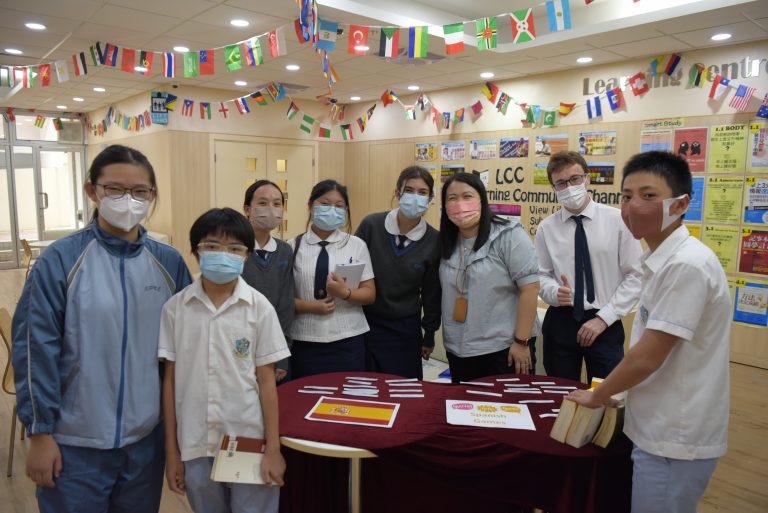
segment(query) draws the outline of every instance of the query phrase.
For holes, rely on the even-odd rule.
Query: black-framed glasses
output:
[[[133,199],[146,201],[151,199],[154,192],[154,188],[145,186],[137,186],[132,188],[128,188],[113,184],[101,184],[97,183],[96,185],[102,187],[106,195],[111,198],[116,199],[122,198],[126,193],[130,194]]]
[[[553,183],[553,188],[558,191],[565,190],[569,185],[574,186],[583,184],[586,176],[586,174],[579,174],[571,176],[568,180],[559,180]]]
[[[233,254],[244,257],[248,256],[248,249],[245,245],[237,244],[231,244],[227,245],[216,242],[202,242],[197,245],[198,252],[224,252]]]

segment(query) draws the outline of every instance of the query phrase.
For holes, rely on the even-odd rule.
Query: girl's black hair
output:
[[[346,205],[346,221],[345,225],[347,233],[351,233],[351,219],[350,206],[347,188],[343,185],[332,179],[328,179],[320,182],[315,185],[312,190],[308,202],[308,206],[311,208],[315,200],[327,193],[333,190],[339,191]],[[311,213],[307,223],[307,230],[311,221]]]
[[[245,216],[231,208],[214,208],[209,210],[199,217],[193,224],[190,230],[190,241],[192,253],[197,255],[197,247],[204,238],[210,235],[216,235],[227,236],[238,241],[248,248],[249,253],[253,252],[255,245],[255,239],[252,226]]]
[[[488,241],[492,223],[506,224],[508,221],[493,214],[489,206],[486,190],[478,175],[462,172],[450,176],[442,186],[441,197],[440,239],[442,259],[449,259],[456,248],[456,243],[459,232],[458,227],[447,217],[446,202],[447,191],[450,185],[455,182],[463,182],[479,192],[481,204],[481,213],[478,234],[473,247],[474,252],[478,250]]]
[[[100,152],[94,159],[88,171],[88,180],[95,188],[98,180],[106,166],[120,163],[137,165],[145,168],[149,175],[151,186],[154,192],[154,197],[156,201],[158,197],[156,175],[153,167],[146,156],[137,149],[122,145],[115,144],[109,146]],[[98,209],[94,208],[93,217],[97,217],[98,213]]]
[[[285,202],[285,196],[283,192],[277,184],[269,180],[261,179],[250,185],[247,189],[245,193],[244,206],[250,206],[254,195],[256,190],[263,186],[271,186],[277,189],[280,193],[284,205]]]

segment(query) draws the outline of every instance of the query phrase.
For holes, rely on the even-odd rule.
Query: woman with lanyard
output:
[[[157,197],[155,172],[146,157],[135,149],[112,144],[95,157],[84,190],[97,207],[92,224],[52,244],[37,261],[30,274],[15,313],[13,325],[13,356],[19,416],[31,435],[26,474],[38,485],[37,495],[40,512],[82,511],[155,512],[159,509],[165,458],[163,432],[160,423],[160,371],[157,356],[160,318],[164,302],[192,282],[186,265],[176,249],[148,238],[146,230],[139,224]]]
[[[244,212],[253,228],[256,244],[256,248],[244,264],[242,276],[246,283],[263,294],[276,310],[287,344],[291,347],[289,331],[294,315],[294,282],[292,266],[293,256],[291,247],[285,242],[271,236],[271,232],[282,223],[284,211],[284,196],[278,185],[268,180],[259,180],[249,186],[245,193],[244,204]],[[290,378],[290,359],[286,358],[277,363],[275,374],[278,381]]]
[[[395,195],[399,200],[399,207],[388,212],[371,214],[362,221],[356,233],[368,246],[375,274],[380,277],[393,277],[378,282],[376,289],[376,302],[363,308],[371,330],[365,336],[367,370],[400,375],[405,377],[423,379],[421,359],[428,360],[434,347],[434,334],[440,325],[440,308],[441,294],[439,278],[440,252],[438,231],[428,225],[423,217],[433,197],[434,179],[426,169],[415,165],[402,170],[396,184]]]
[[[329,372],[365,370],[365,352],[363,336],[369,329],[361,306],[374,303],[376,293],[368,248],[361,239],[350,234],[349,203],[346,187],[333,180],[325,180],[313,186],[308,203],[311,225],[310,229],[289,242],[294,251],[295,308],[296,314],[290,333],[294,341],[291,360],[294,378]],[[337,264],[364,264],[358,287],[349,287],[344,279],[335,272]],[[347,233],[340,230],[341,226],[347,227]]]
[[[478,176],[466,173],[452,175],[444,184],[441,196],[443,208],[441,216],[440,235],[442,258],[439,271],[442,289],[443,335],[453,382],[466,381],[490,375],[509,373],[533,373],[532,360],[533,349],[529,347],[536,319],[537,296],[539,287],[537,258],[531,241],[520,223],[507,221],[494,215],[489,208],[486,191]]]

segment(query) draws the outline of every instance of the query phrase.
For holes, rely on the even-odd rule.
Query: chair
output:
[[[26,269],[25,280],[28,276],[31,269],[32,264],[35,259],[30,246],[26,239],[19,239],[23,249],[24,255],[22,263],[22,267]]]
[[[11,363],[11,314],[4,308],[0,308],[0,335],[3,340],[6,351],[7,360],[2,379],[2,390],[9,395],[15,395],[15,389],[13,369]],[[17,407],[14,398],[14,403],[11,424],[7,477],[12,476],[12,468],[15,444],[15,435],[17,420]],[[21,438],[23,441],[25,430],[23,424],[21,427]]]

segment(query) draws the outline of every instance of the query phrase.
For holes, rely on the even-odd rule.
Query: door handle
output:
[[[49,205],[48,194],[44,192],[39,193],[42,195],[44,204],[42,208],[43,210],[48,209]]]

